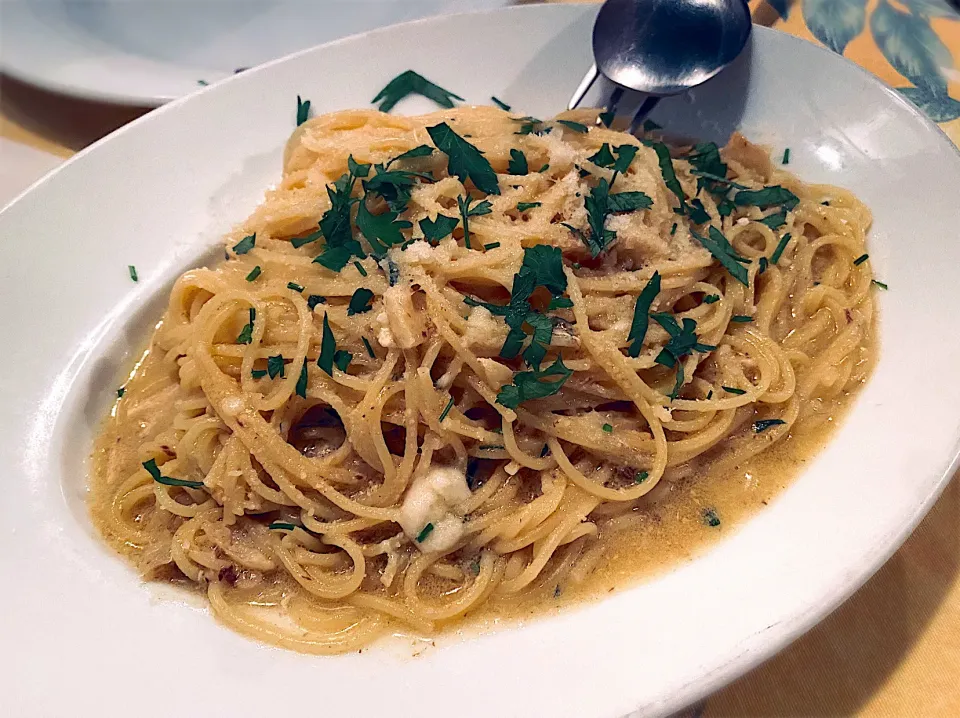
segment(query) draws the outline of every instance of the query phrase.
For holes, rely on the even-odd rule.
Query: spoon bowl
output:
[[[679,93],[703,83],[713,77],[733,61],[742,51],[750,35],[752,24],[746,0],[607,0],[599,11],[593,30],[593,48],[598,70],[611,81],[625,88],[655,96],[665,96]]]

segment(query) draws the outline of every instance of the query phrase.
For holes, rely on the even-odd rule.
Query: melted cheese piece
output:
[[[425,552],[447,551],[458,542],[464,533],[463,519],[452,511],[454,506],[468,499],[471,495],[464,472],[452,467],[437,467],[414,479],[406,491],[400,513],[399,522],[405,533],[415,542],[428,524],[433,526],[423,541],[416,544]]]

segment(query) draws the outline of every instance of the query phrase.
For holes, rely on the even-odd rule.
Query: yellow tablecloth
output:
[[[960,482],[954,481],[921,525],[894,557],[847,603],[787,650],[693,709],[693,714],[705,718],[724,716],[960,716]],[[933,118],[956,143],[960,142],[960,13],[946,0],[751,0],[755,21],[824,45],[869,69],[889,85],[899,89]],[[135,109],[110,107],[49,96],[4,78],[0,90],[0,136],[64,157],[139,113]]]

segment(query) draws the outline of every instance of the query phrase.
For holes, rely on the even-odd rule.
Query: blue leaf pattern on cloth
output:
[[[947,96],[947,82],[941,68],[950,68],[954,64],[950,52],[931,28],[927,19],[897,10],[885,0],[881,0],[870,20],[871,31],[878,47],[884,56],[899,73],[930,94],[936,96]]]
[[[866,0],[804,0],[802,8],[804,20],[808,28],[817,39],[835,52],[842,54],[848,43],[864,30],[866,15]]]
[[[913,87],[897,89],[902,94],[935,122],[941,123],[951,121],[960,118],[960,102],[946,95],[933,95],[921,88]]]
[[[787,19],[792,0],[767,0],[767,3],[775,10],[782,19]]]
[[[947,0],[901,0],[902,4],[907,7],[916,14],[926,17],[949,18],[960,20],[960,10],[953,8]]]

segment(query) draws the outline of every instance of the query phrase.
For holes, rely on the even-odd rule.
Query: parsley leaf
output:
[[[557,123],[562,125],[578,133],[588,133],[588,127],[584,124],[568,120],[556,120]]]
[[[704,224],[710,222],[710,216],[707,212],[701,200],[694,198],[690,203],[689,217],[694,224]]]
[[[255,247],[256,233],[245,237],[232,248],[237,255],[242,255],[247,253]]]
[[[382,112],[388,112],[402,99],[412,94],[418,94],[432,100],[442,107],[447,108],[454,108],[454,99],[463,101],[463,98],[433,83],[412,70],[407,70],[390,81],[372,100],[372,104],[380,103],[378,109]]]
[[[535,370],[539,370],[552,338],[553,323],[548,316],[531,311],[526,317],[526,321],[534,330],[531,342],[523,354],[524,361]]]
[[[625,144],[615,147],[614,151],[617,155],[617,159],[613,166],[614,172],[622,174],[628,169],[640,148],[634,145]],[[612,185],[614,180],[610,180]]]
[[[717,180],[711,180],[703,175],[711,175],[718,178],[725,178],[728,170],[727,165],[722,161],[718,146],[712,142],[695,144],[691,154],[687,158],[691,166],[701,174],[697,181],[697,192],[706,187],[711,192],[718,192]]]
[[[588,235],[566,223],[563,224],[580,238],[588,248],[592,257],[596,257],[606,249],[616,238],[616,233],[603,227],[610,209],[609,184],[606,179],[601,179],[598,183],[585,198],[585,205],[587,212],[590,234]]]
[[[297,95],[296,125],[299,126],[306,122],[309,118],[310,114],[311,101],[307,100],[303,101],[299,95]]]
[[[610,149],[610,145],[607,143],[603,143],[600,149],[595,154],[588,158],[589,161],[600,167],[608,168],[613,166],[616,161]]]
[[[550,396],[557,394],[573,372],[563,364],[562,359],[559,355],[554,363],[542,371],[538,370],[526,371],[517,373],[512,384],[503,386],[499,391],[497,397],[497,402],[508,408],[515,409],[523,402]]]
[[[470,204],[473,200],[468,196],[465,198],[459,195],[457,200],[463,226],[464,243],[466,248],[471,249],[469,226],[469,217],[486,215],[492,213],[492,206],[490,202],[486,200],[482,201],[471,207]]]
[[[298,380],[296,384],[295,391],[296,395],[302,398],[307,398],[306,389],[307,391],[308,377],[307,362],[304,358]]]
[[[501,109],[507,112],[511,111],[511,106],[505,103],[496,97],[491,95],[491,101]]]
[[[767,216],[758,221],[768,227],[772,230],[776,230],[786,223],[786,214],[787,210],[782,209],[778,212]]]
[[[271,356],[267,358],[267,372],[272,380],[279,375],[281,379],[285,377],[285,361],[282,354]]]
[[[369,341],[366,337],[361,337],[362,343],[363,343],[368,354],[371,359],[376,359],[376,354],[373,349]]]
[[[417,536],[415,540],[418,543],[423,543],[427,539],[434,529],[434,523],[427,523],[421,531]]]
[[[424,235],[424,238],[431,244],[435,245],[442,239],[452,233],[459,223],[459,219],[438,213],[435,220],[425,218],[419,221],[419,226]]]
[[[792,236],[790,233],[786,233],[781,239],[770,258],[770,263],[777,264]]]
[[[610,213],[626,212],[649,209],[653,203],[651,198],[642,191],[631,191],[627,192],[622,192],[609,195],[609,209]]]
[[[304,287],[298,283],[292,282],[287,282],[287,288],[300,293],[304,292]]]
[[[252,343],[252,337],[256,315],[256,309],[252,307],[249,310],[249,322],[243,328],[236,341],[241,344],[248,344]]]
[[[402,230],[412,228],[412,223],[406,220],[397,220],[399,213],[389,210],[379,215],[374,215],[368,210],[366,201],[360,201],[356,220],[358,229],[370,244],[374,254],[378,256],[384,256],[390,247],[404,242],[407,238],[402,234]]]
[[[777,185],[758,190],[739,190],[732,200],[738,206],[756,206],[762,208],[778,205],[782,205],[783,209],[792,210],[799,202],[799,198],[789,190],[781,186]]]
[[[677,176],[668,148],[664,143],[655,141],[644,140],[643,143],[652,148],[656,152],[662,176],[667,187],[677,198],[679,202],[679,208],[682,214],[687,212],[686,197]]]
[[[336,341],[328,322],[328,318],[325,313],[323,320],[323,325],[321,347],[320,353],[317,362],[318,367],[331,376],[334,362],[334,357],[336,350]]]
[[[151,459],[142,463],[143,468],[148,471],[155,482],[165,485],[185,487],[199,489],[205,488],[203,482],[178,479],[163,476],[158,466],[155,459]]]
[[[371,167],[370,163],[360,163],[356,162],[351,153],[348,157],[348,170],[350,174],[358,178],[366,178],[369,174]]]
[[[387,202],[391,210],[398,213],[404,210],[411,197],[411,190],[418,179],[433,181],[434,177],[429,173],[422,173],[403,170],[389,170],[378,164],[376,168],[377,172],[373,177],[363,182],[363,187],[366,192],[378,194]]]
[[[524,212],[530,209],[542,206],[542,202],[519,202],[516,207],[517,211]]]
[[[351,196],[357,178],[350,173],[346,173],[331,186],[326,187],[331,206],[322,216],[319,225],[326,242],[323,251],[312,261],[337,272],[343,269],[353,256],[365,257],[365,254],[359,242],[354,239],[351,227],[351,207],[355,200]]]
[[[510,160],[508,164],[508,173],[512,175],[527,175],[529,172],[529,168],[526,156],[522,151],[515,149],[510,149]]]
[[[714,295],[708,295],[703,298],[703,304],[712,304],[720,300],[720,295],[712,294]]]
[[[326,298],[320,295],[309,295],[307,303],[310,310],[313,310],[318,304],[322,304],[326,303]]]
[[[863,254],[855,259],[853,262],[854,265],[857,266],[868,260],[869,256],[868,254]]]
[[[132,281],[138,282],[138,276],[137,271],[134,265],[128,265],[128,269],[129,275]]]
[[[303,237],[295,237],[290,240],[291,244],[295,249],[318,240],[323,237],[323,232],[319,229]]]
[[[451,396],[447,404],[443,410],[439,417],[439,423],[442,423],[445,419],[454,405],[454,398]]]
[[[357,314],[366,313],[372,309],[372,300],[374,293],[370,290],[366,288],[357,288],[350,299],[347,312],[348,316],[352,316]]]
[[[347,368],[352,360],[352,355],[350,352],[343,350],[337,350],[334,355],[333,361],[337,368],[342,372],[346,372]]]
[[[469,178],[480,191],[487,194],[500,195],[496,174],[481,151],[458,135],[445,122],[434,126],[428,127],[427,131],[437,148],[448,156],[448,173],[455,175],[465,184]]]
[[[553,310],[573,307],[573,301],[566,297],[552,297],[547,308],[548,310]]]
[[[745,315],[733,315],[730,320],[731,322],[738,323],[750,323],[754,320],[751,316]]]
[[[245,276],[246,281],[251,282],[258,278],[262,272],[261,266],[257,265]]]
[[[693,319],[686,317],[682,319],[682,327],[671,314],[664,313],[656,313],[649,315],[667,331],[671,337],[655,360],[659,364],[672,368],[677,362],[694,351],[704,353],[712,351],[717,348],[712,345],[700,344],[695,333],[697,324]]]
[[[606,111],[598,114],[598,118],[604,127],[609,128],[612,124],[615,118],[615,113],[611,111]]]
[[[393,163],[404,160],[429,156],[433,154],[434,148],[427,145],[420,145],[399,155],[388,161],[384,167],[387,171]],[[361,175],[365,177],[367,175]]]
[[[631,343],[628,349],[628,356],[635,358],[639,356],[648,328],[650,309],[653,301],[660,291],[661,285],[661,278],[657,270],[638,296],[636,301],[633,320],[627,339]]]
[[[747,394],[745,390],[739,388],[724,386],[720,387],[726,392],[735,395],[742,395]]]
[[[767,419],[763,420],[758,420],[752,423],[755,433],[760,433],[774,426],[787,424],[783,419]]]
[[[749,286],[748,272],[741,262],[748,261],[736,253],[724,236],[712,225],[709,229],[709,236],[705,237],[691,230],[694,237],[710,252],[712,256],[720,262],[734,278],[745,286]]]

